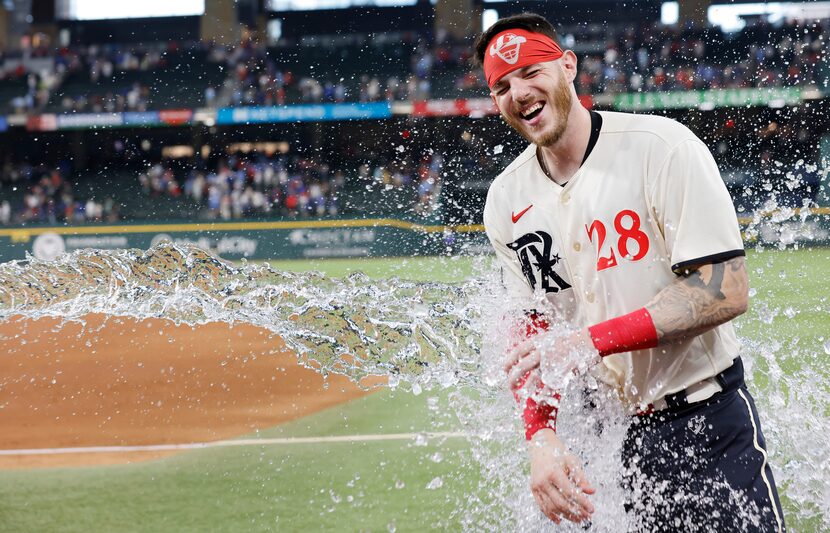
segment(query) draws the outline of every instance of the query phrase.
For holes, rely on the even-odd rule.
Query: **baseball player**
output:
[[[504,120],[531,143],[490,185],[483,220],[510,292],[529,303],[542,294],[547,314],[532,314],[528,331],[538,333],[512,348],[505,366],[512,389],[533,388],[524,408],[525,434],[530,443],[531,489],[542,512],[557,524],[563,519],[588,524],[594,509],[590,496],[594,491],[579,462],[556,435],[555,419],[560,383],[551,383],[549,368],[559,377],[587,370],[616,390],[632,418],[624,446],[623,469],[633,527],[643,531],[784,531],[784,521],[755,405],[744,383],[738,343],[730,321],[746,311],[748,295],[745,255],[733,205],[709,150],[690,130],[668,118],[586,110],[579,102],[573,85],[578,60],[572,51],[560,49],[553,26],[539,15],[523,14],[499,20],[478,38],[475,55],[482,65],[492,97]],[[548,325],[574,324],[581,329],[566,337],[545,330]]]

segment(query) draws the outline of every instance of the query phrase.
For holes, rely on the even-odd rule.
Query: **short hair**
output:
[[[500,19],[491,26],[479,36],[474,45],[475,53],[475,58],[478,65],[482,66],[489,42],[498,34],[509,29],[522,29],[528,31],[545,35],[549,37],[559,44],[557,33],[553,26],[547,19],[540,15],[533,13],[523,13]]]

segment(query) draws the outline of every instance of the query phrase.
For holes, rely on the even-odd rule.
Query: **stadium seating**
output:
[[[26,102],[29,94],[29,89],[26,77],[10,77],[0,81],[0,111],[7,113],[12,113],[27,109],[30,105]],[[30,99],[33,105],[33,99]]]
[[[187,108],[200,107],[205,104],[204,95],[208,86],[220,86],[225,76],[219,65],[208,60],[205,48],[195,44],[179,50],[167,50],[160,52],[152,61],[142,62],[139,68],[120,68],[114,56],[119,55],[110,51],[103,51],[98,55],[83,56],[84,60],[68,71],[59,87],[55,89],[44,111],[56,112],[77,111],[142,111],[148,109]],[[129,92],[136,89],[140,92],[134,103],[130,103]],[[98,63],[108,65],[102,68]]]
[[[54,51],[55,85],[42,86],[39,74],[19,69],[0,81],[0,103],[7,112],[118,112],[237,105],[269,105],[331,101],[405,100],[484,97],[488,92],[479,70],[471,65],[470,43],[447,40],[431,43],[414,33],[319,37],[268,47],[247,41],[231,47],[200,43],[71,47]],[[339,216],[355,212],[376,217],[411,212],[418,216],[435,212],[439,191],[465,188],[458,183],[471,183],[474,190],[483,176],[493,176],[506,154],[473,154],[468,146],[447,146],[445,154],[454,179],[448,184],[439,183],[441,174],[431,167],[425,179],[422,164],[402,164],[396,152],[365,157],[318,156],[311,167],[340,169],[345,180],[333,190],[325,186],[327,198],[307,204],[308,188],[331,180],[289,165],[288,176],[300,200],[299,206],[286,207],[288,183],[234,192],[232,178],[215,200],[226,204],[209,206],[208,197],[192,195],[194,161],[185,165],[191,171],[175,170],[171,189],[156,190],[139,180],[140,171],[122,169],[117,162],[107,168],[106,180],[89,172],[62,177],[72,187],[73,205],[66,207],[57,192],[45,194],[38,175],[29,176],[12,188],[5,176],[0,179],[5,200],[13,207],[11,221],[71,219],[76,222],[90,219],[83,211],[90,195],[84,193],[86,183],[95,183],[97,199],[106,212],[90,218],[113,217],[127,219]],[[584,94],[724,88],[794,86],[824,89],[830,77],[830,60],[824,52],[830,37],[826,21],[815,24],[756,25],[731,35],[716,29],[683,29],[646,25],[631,27],[610,25],[563,27],[560,35],[566,46],[573,45],[581,61],[576,90]],[[783,204],[796,206],[816,197],[818,173],[804,170],[802,182],[796,186],[782,178],[769,184],[761,178],[766,159],[785,160],[785,149],[764,148],[758,160],[730,160],[732,148],[716,149],[739,212],[761,208],[771,195]],[[815,139],[803,128],[781,141],[791,144],[793,137],[804,138],[802,155],[815,151]],[[145,161],[147,168],[168,164],[157,158]],[[368,164],[368,176],[359,175],[362,164]],[[282,165],[286,158],[263,163]],[[209,178],[214,169],[204,169],[205,179]]]

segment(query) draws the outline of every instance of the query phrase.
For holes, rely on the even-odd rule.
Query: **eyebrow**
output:
[[[513,72],[517,72],[521,75],[524,75],[528,70],[539,65],[539,63],[535,63],[533,64],[524,66]],[[497,91],[505,84],[502,78],[494,84],[490,91]]]

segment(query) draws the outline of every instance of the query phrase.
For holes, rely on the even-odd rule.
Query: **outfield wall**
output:
[[[396,219],[277,221],[259,222],[130,224],[48,227],[25,227],[0,229],[0,262],[24,258],[28,253],[39,259],[51,260],[63,253],[86,248],[107,249],[148,248],[162,241],[194,244],[226,259],[303,259],[349,257],[421,256],[489,252],[489,245],[481,225],[460,226],[423,225]]]
[[[439,225],[425,225],[397,219],[365,219],[202,223],[166,223],[74,226],[36,226],[0,229],[0,262],[26,258],[27,253],[39,259],[51,260],[63,253],[86,248],[106,249],[147,248],[165,240],[196,245],[226,259],[295,259],[416,256],[490,253],[490,248],[482,225],[447,226]],[[759,243],[770,246],[814,245],[823,246],[830,245],[830,208],[770,212],[755,218],[739,218],[747,246]]]

